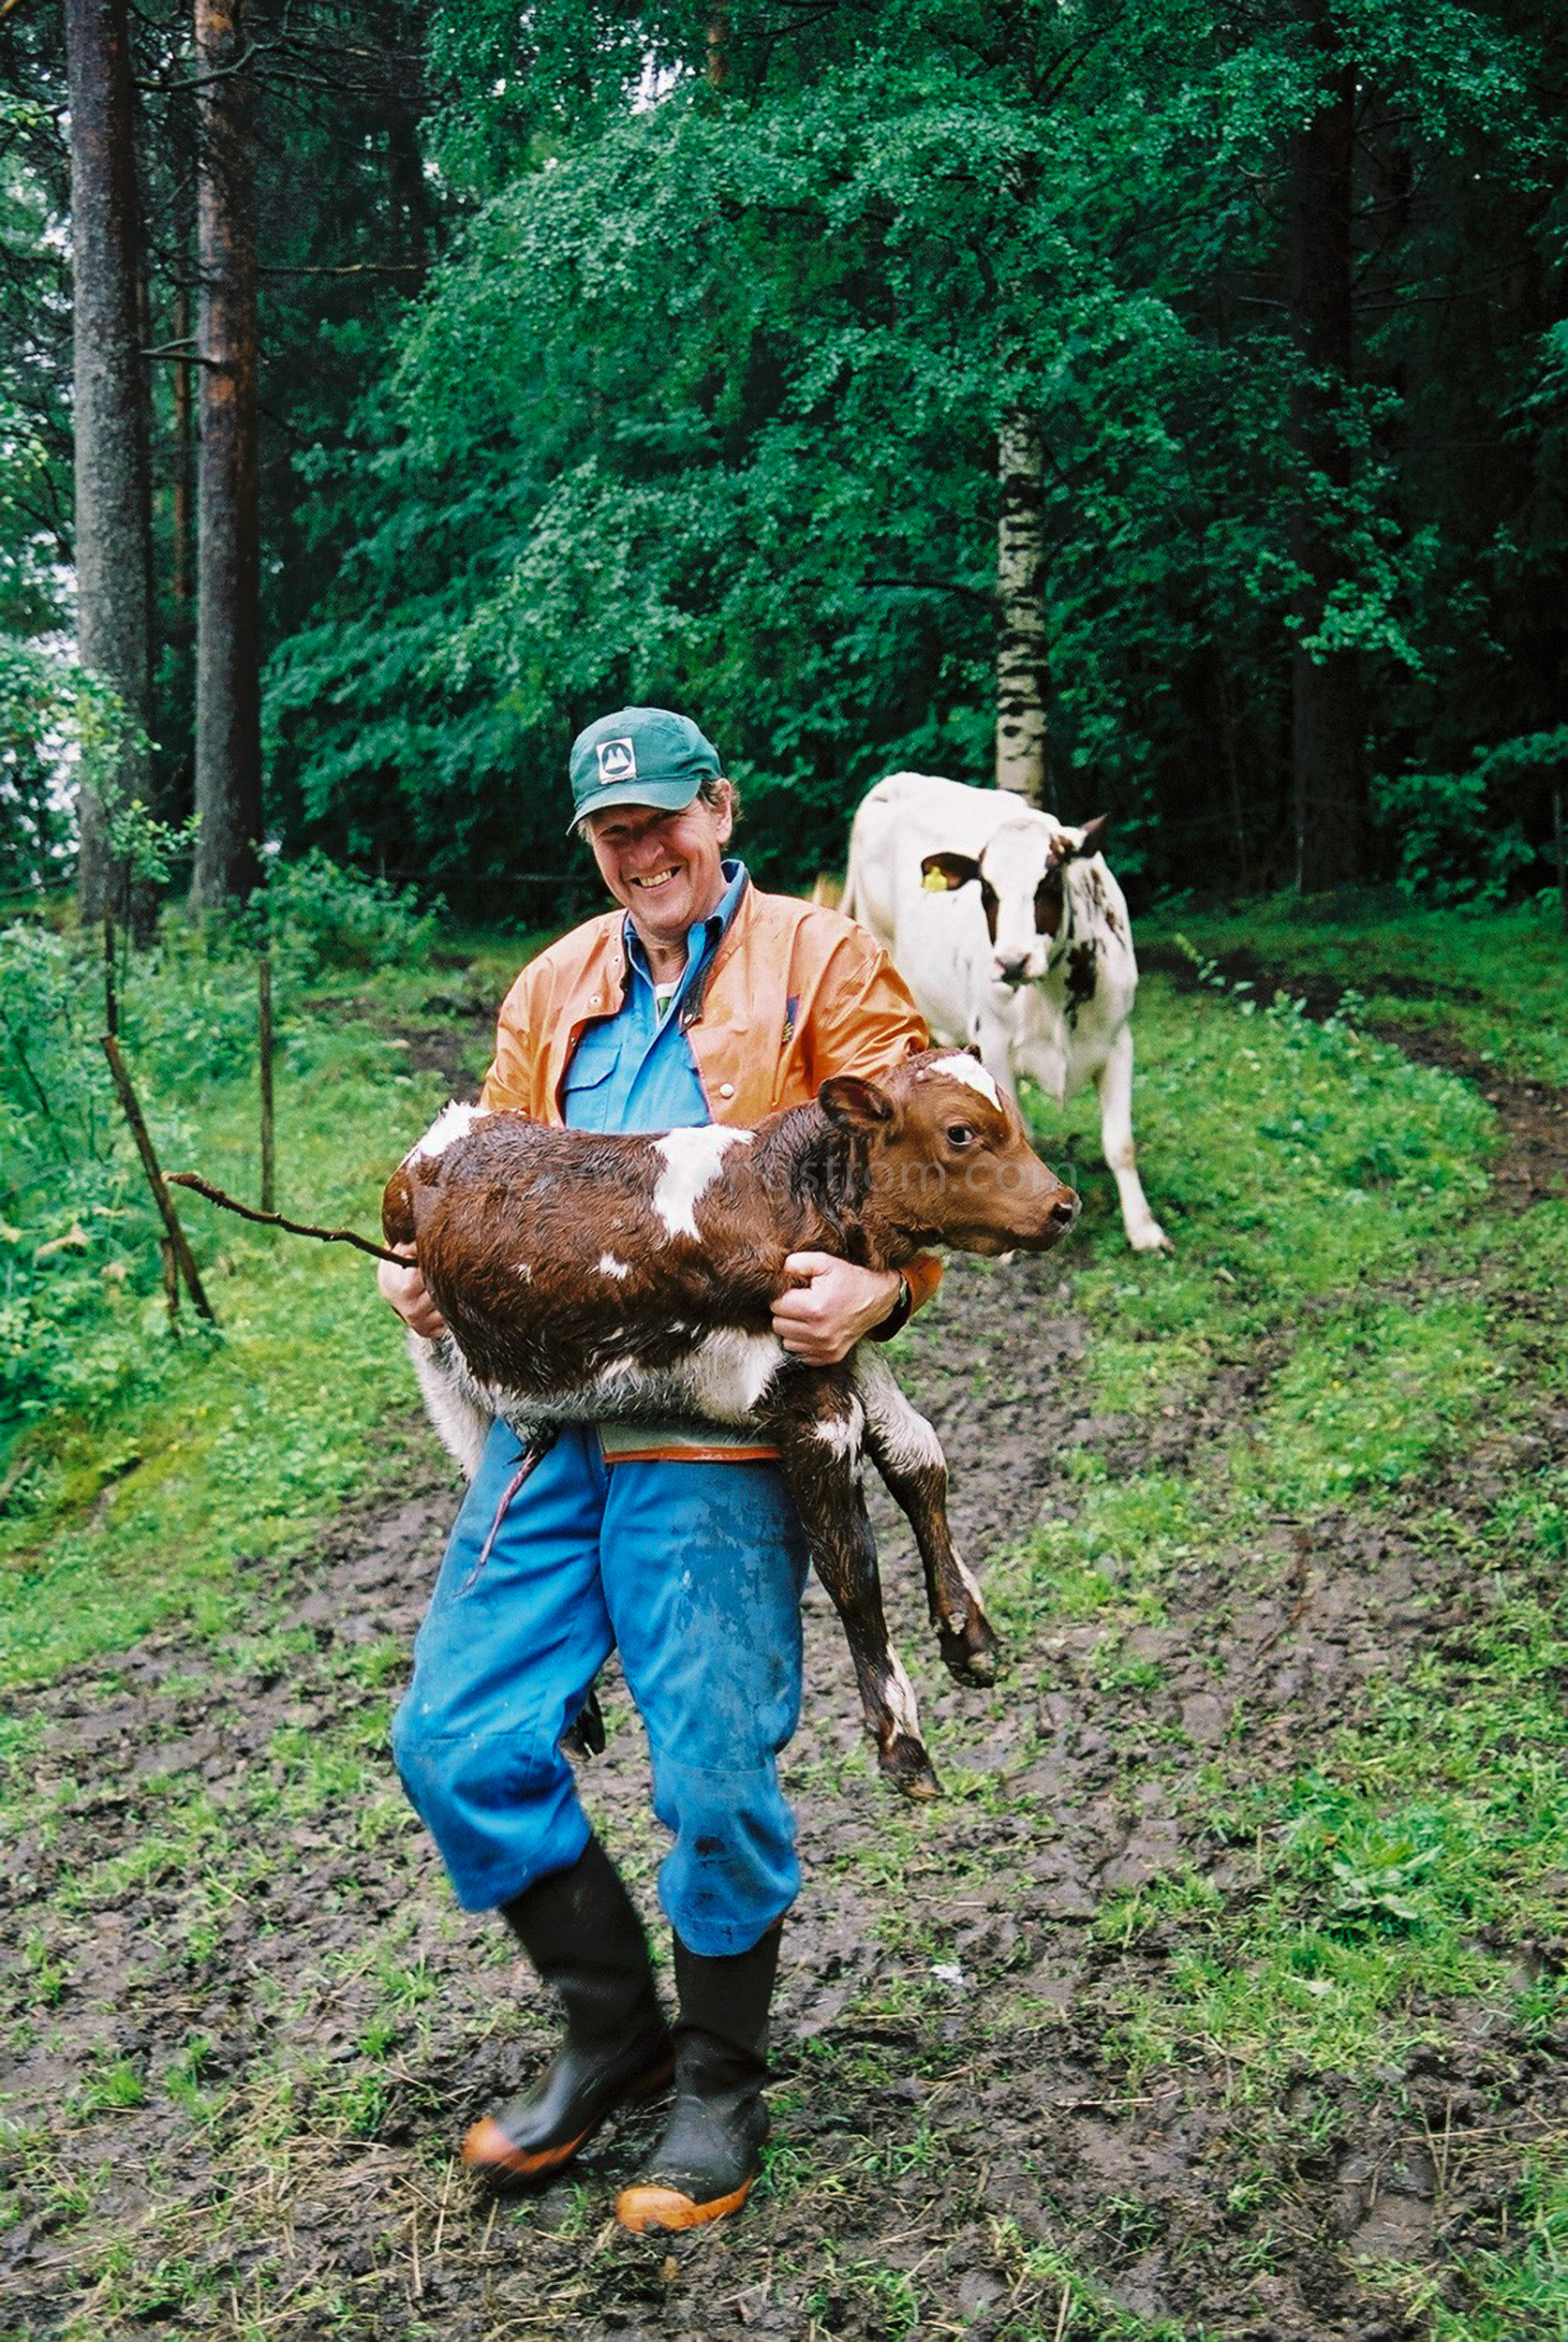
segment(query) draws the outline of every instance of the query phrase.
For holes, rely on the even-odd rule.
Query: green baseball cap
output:
[[[716,748],[688,718],[664,708],[631,706],[601,718],[581,732],[570,749],[570,772],[574,802],[571,828],[586,815],[621,805],[643,806],[669,812],[690,805],[704,779],[720,778],[722,769]]]

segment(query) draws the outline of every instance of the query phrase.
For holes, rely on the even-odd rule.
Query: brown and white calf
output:
[[[1138,982],[1126,899],[1098,851],[1105,819],[1071,828],[1008,791],[971,788],[937,776],[900,772],[874,785],[854,815],[842,908],[886,944],[936,1038],[975,1045],[997,1082],[1012,1095],[1020,1072],[1060,1103],[1092,1081],[1098,1089],[1103,1150],[1117,1185],[1128,1241],[1137,1251],[1169,1250],[1169,1241],[1150,1209],[1136,1169],[1132,1119],[1133,1045],[1129,1023]]]
[[[714,1125],[652,1136],[601,1135],[544,1127],[512,1112],[450,1106],[386,1188],[382,1218],[389,1243],[411,1243],[451,1340],[411,1343],[435,1427],[470,1474],[490,1422],[500,1414],[525,1437],[559,1421],[693,1416],[728,1426],[757,1426],[777,1450],[818,1572],[840,1613],[882,1770],[911,1796],[937,1793],[907,1675],[890,1646],[861,1472],[866,1450],[915,1530],[943,1658],[961,1682],[994,1680],[996,1641],[947,1526],[945,1459],[933,1429],[907,1401],[879,1349],[864,1341],[837,1367],[808,1367],[786,1351],[770,1327],[790,1253],[815,1249],[879,1268],[897,1268],[933,1244],[985,1254],[1049,1249],[1073,1225],[1079,1201],[1031,1150],[1016,1109],[972,1055],[930,1050],[877,1080],[830,1077],[812,1104],[774,1114],[753,1129]]]

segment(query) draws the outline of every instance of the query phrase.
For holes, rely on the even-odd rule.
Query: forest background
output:
[[[200,805],[197,899],[247,893],[263,836],[533,926],[587,899],[558,814],[564,749],[578,724],[628,699],[691,707],[748,793],[752,864],[788,882],[841,861],[848,810],[865,785],[898,764],[990,779],[999,685],[1045,734],[1026,786],[1068,820],[1112,813],[1115,866],[1139,896],[1395,878],[1436,899],[1496,901],[1549,886],[1564,749],[1563,22],[1516,0],[1409,9],[1397,0],[839,6],[348,5],[149,7],[75,0],[0,14],[0,889],[22,897],[70,874],[72,756],[175,827]],[[76,72],[79,203],[96,169],[135,309],[109,394],[72,393],[71,73]],[[119,733],[62,655],[81,553],[82,661],[118,694]],[[102,69],[99,149],[81,151],[94,56]],[[90,321],[98,358],[114,338],[112,301]]]

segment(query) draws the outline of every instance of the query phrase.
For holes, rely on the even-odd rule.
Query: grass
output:
[[[1139,943],[1172,945],[1182,936],[1203,956],[1219,956],[1243,950],[1283,984],[1324,984],[1354,991],[1369,1017],[1452,1034],[1469,1049],[1505,1071],[1568,1085],[1568,1027],[1561,1013],[1568,941],[1558,912],[1532,906],[1464,912],[1425,910],[1391,891],[1300,899],[1286,894],[1236,912],[1178,904],[1139,922]]]
[[[298,1551],[362,1489],[403,1469],[413,1391],[365,1257],[254,1228],[193,1199],[181,1206],[221,1328],[170,1337],[159,1303],[143,1308],[141,1338],[155,1355],[155,1373],[89,1416],[58,1411],[26,1433],[30,1468],[0,1527],[0,1684],[47,1681],[66,1667],[125,1649],[167,1616],[187,1620],[216,1639],[250,1619],[251,1568]],[[451,980],[428,972],[377,982],[376,1017],[346,1013],[347,979],[318,986],[297,1003],[293,1047],[279,1084],[278,1188],[286,1213],[377,1235],[384,1178],[446,1093],[438,1076],[409,1074],[392,1022],[421,1017],[425,997]],[[252,1078],[247,1071],[170,1096],[147,1095],[147,1115],[167,1168],[193,1167],[244,1198],[258,1178]]]

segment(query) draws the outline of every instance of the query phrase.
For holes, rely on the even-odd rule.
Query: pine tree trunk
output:
[[[1340,571],[1327,500],[1352,484],[1351,456],[1339,422],[1340,399],[1353,367],[1353,173],[1356,75],[1352,63],[1329,63],[1326,96],[1294,141],[1289,298],[1301,373],[1293,392],[1290,427],[1299,475],[1291,549],[1303,577],[1293,606],[1298,626],[1291,659],[1296,885],[1310,891],[1362,878],[1367,867],[1368,820],[1363,689],[1359,653],[1348,648],[1311,655],[1300,645],[1318,630]],[[1314,44],[1326,62],[1335,58],[1340,43],[1328,10],[1317,4],[1309,19]]]
[[[194,450],[192,377],[196,370],[181,356],[171,369],[172,440],[170,454],[170,518],[171,550],[170,596],[175,615],[175,629],[182,642],[187,642],[188,611],[192,594],[192,481]],[[189,339],[191,322],[191,304],[188,290],[182,285],[176,292],[172,315],[173,339],[177,346]]]
[[[1003,415],[998,436],[999,516],[998,522],[996,786],[1019,793],[1034,805],[1045,805],[1048,672],[1043,601],[1043,450],[1038,424],[1027,411],[1015,408]]]
[[[134,119],[126,0],[67,0],[66,12],[70,100],[74,338],[75,533],[80,662],[116,691],[129,719],[144,734],[150,721],[152,658],[151,506],[146,391],[139,317],[139,225],[134,157]],[[97,918],[115,888],[102,803],[85,785],[81,792],[78,891],[82,918]],[[128,794],[149,795],[146,753],[135,749],[122,760],[117,778]]]
[[[244,0],[195,0],[195,49],[201,87],[199,96],[198,243],[200,281],[197,673],[195,803],[200,818],[191,897],[195,907],[214,907],[259,883],[262,820],[259,716],[259,598],[256,399],[257,324],[252,73],[248,62]]]

